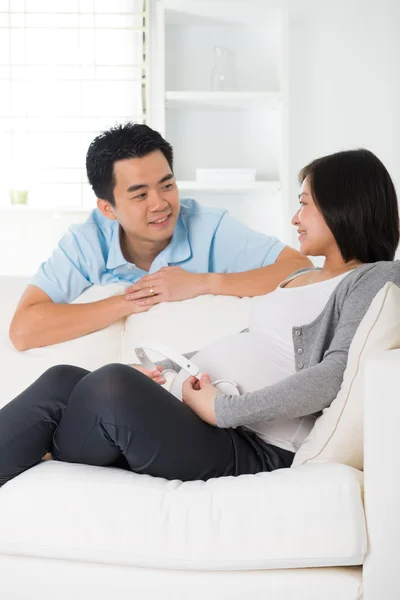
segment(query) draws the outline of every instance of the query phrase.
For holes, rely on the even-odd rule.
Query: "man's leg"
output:
[[[52,438],[55,430],[59,423],[63,411],[75,386],[89,371],[74,366],[60,365],[49,369],[23,392],[0,410],[0,486],[17,475],[38,463],[41,459],[52,447]]]
[[[192,480],[246,473],[254,473],[268,469],[262,449],[241,429],[220,429],[203,422],[194,412],[157,384],[141,373],[125,365],[111,364],[97,370],[86,377],[75,387],[54,437],[52,455],[57,460],[107,466],[114,464],[123,456],[132,471],[170,479]],[[273,468],[286,465],[271,463]]]

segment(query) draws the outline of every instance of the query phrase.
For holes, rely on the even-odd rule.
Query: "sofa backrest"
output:
[[[19,352],[12,346],[8,336],[9,325],[16,306],[28,280],[20,277],[0,277],[0,293],[2,300],[2,307],[0,321],[0,358],[2,365],[2,383],[0,395],[0,407],[7,403],[36,379],[48,368],[57,364],[72,364],[91,370],[113,362],[131,363],[138,362],[133,350],[137,346],[151,347],[156,341],[175,348],[181,352],[196,350],[225,336],[238,332],[247,327],[251,299],[208,295],[179,302],[159,304],[146,313],[131,316],[104,329],[70,341],[24,352]],[[123,292],[126,286],[118,284],[103,286],[93,286],[84,292],[74,303],[82,303],[100,300]]]

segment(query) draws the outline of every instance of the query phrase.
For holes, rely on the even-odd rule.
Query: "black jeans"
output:
[[[265,443],[257,436],[240,427],[235,429],[220,429],[203,422],[194,412],[149,378],[129,366],[111,363],[93,372],[75,366],[61,365],[49,369],[23,392],[0,410],[0,485],[38,463],[47,452],[51,452],[55,460],[103,466],[118,466],[132,471],[170,479],[191,480],[206,480],[213,477],[256,473],[291,466],[294,454]]]

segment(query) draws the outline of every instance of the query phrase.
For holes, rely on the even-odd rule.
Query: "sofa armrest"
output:
[[[367,361],[365,377],[364,450],[365,511],[368,535],[368,551],[364,566],[363,580],[364,590],[364,600],[398,600],[400,596],[400,574],[398,554],[400,535],[400,454],[399,450],[400,428],[400,349],[384,352]]]

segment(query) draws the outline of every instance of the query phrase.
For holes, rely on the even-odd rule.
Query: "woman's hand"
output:
[[[204,421],[212,425],[216,425],[215,404],[215,400],[217,393],[217,388],[211,384],[209,376],[206,374],[202,374],[200,380],[192,376],[185,380],[182,389],[183,402],[188,406]]]
[[[160,385],[163,385],[165,382],[165,380],[161,373],[162,371],[162,367],[158,366],[156,370],[150,370],[145,368],[141,365],[130,365],[130,366],[139,371]]]

